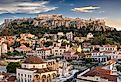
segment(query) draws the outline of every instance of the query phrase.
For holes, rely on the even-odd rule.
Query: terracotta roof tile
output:
[[[34,56],[28,56],[24,62],[24,63],[33,64],[38,64],[45,63],[40,57]]]
[[[93,76],[98,76],[104,79],[108,79],[108,80],[113,82],[117,82],[117,76],[115,75],[111,75],[112,71],[110,70],[103,69],[100,67],[96,67],[96,68],[91,70],[83,75],[84,76],[90,76],[95,77]]]
[[[8,82],[15,82],[16,78],[16,76],[12,76],[8,78],[7,81]]]

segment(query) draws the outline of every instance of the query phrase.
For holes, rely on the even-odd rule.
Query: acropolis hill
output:
[[[27,31],[28,33],[30,28],[34,30],[36,29],[37,30],[41,28],[42,29],[43,27],[43,29],[45,28],[51,30],[58,28],[73,29],[71,28],[76,29],[84,30],[93,31],[103,31],[103,32],[107,31],[111,31],[115,30],[115,28],[111,27],[105,25],[105,21],[100,19],[91,19],[87,20],[78,18],[74,18],[64,17],[63,15],[57,14],[47,15],[41,14],[43,15],[38,15],[37,17],[33,18],[22,18],[11,20],[5,20],[5,24],[8,24],[7,28],[9,29],[12,28],[14,32],[14,29],[18,30],[19,28],[19,33],[21,29],[25,30],[29,30]]]

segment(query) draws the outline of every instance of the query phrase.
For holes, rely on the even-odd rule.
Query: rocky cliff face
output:
[[[98,20],[91,19],[87,20],[82,19],[78,18],[69,18],[65,17],[62,15],[40,15],[33,20],[33,25],[36,26],[46,27],[51,28],[62,27],[62,26],[66,28],[70,28],[71,27],[79,29],[85,29],[86,30],[87,29],[91,31],[108,31],[106,30],[111,31],[115,30],[115,28],[109,27],[105,25],[105,21],[103,20],[98,19]]]

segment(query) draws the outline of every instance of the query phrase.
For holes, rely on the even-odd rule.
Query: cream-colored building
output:
[[[63,53],[67,50],[65,48],[61,47],[54,47],[52,50],[52,54],[55,56],[59,56],[63,55]]]
[[[21,68],[17,68],[17,70],[16,77],[19,82],[51,82],[51,80],[55,78],[57,74],[57,71],[52,69],[52,68],[47,67],[47,63],[42,60],[41,58],[34,56],[29,56],[24,62],[23,64],[22,62]]]
[[[68,51],[70,48],[70,46],[68,45],[64,46],[57,47],[57,46],[52,48],[52,55],[57,56],[62,56],[64,52]]]
[[[69,41],[72,41],[73,39],[73,33],[71,32],[67,33],[66,32],[66,36]]]
[[[1,53],[7,53],[8,52],[7,45],[6,43],[2,43],[1,46]]]

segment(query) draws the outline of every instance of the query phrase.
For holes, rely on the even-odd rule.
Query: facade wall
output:
[[[44,60],[47,56],[51,55],[51,50],[37,50],[37,56],[39,56],[43,58]]]
[[[69,53],[64,53],[64,59],[69,60],[71,60],[76,59],[74,60],[79,59],[79,57],[80,56]]]
[[[47,82],[47,80],[48,80],[48,76],[50,76],[51,80],[55,78],[57,74],[57,71],[53,71],[42,73],[36,73],[35,74],[36,70],[32,71],[32,70],[21,69],[17,69],[17,75],[16,73],[17,79],[18,81],[21,82],[43,82],[42,80],[44,79],[44,82],[46,82]],[[52,81],[48,81],[48,82],[50,82]],[[40,77],[35,77],[38,76]],[[44,75],[44,78],[43,77]]]
[[[87,76],[87,77],[82,76],[79,78],[83,79],[92,81],[101,82],[112,82],[110,81],[109,81],[106,79],[101,78],[96,76],[94,77]],[[82,81],[86,82],[84,80]],[[79,79],[79,81],[80,81],[80,80]]]
[[[99,51],[103,52],[101,51],[117,51],[117,47],[101,47],[100,46]]]
[[[8,52],[7,48],[7,44],[3,43],[1,47],[2,47],[2,53],[7,53]]]
[[[106,61],[112,59],[117,59],[121,58],[121,56],[115,53],[107,53],[99,52],[95,52],[91,54],[91,56],[93,59],[101,61],[104,60]]]
[[[63,48],[56,48],[56,47],[52,49],[52,54],[55,56],[59,55],[63,55],[63,53],[67,50]]]
[[[42,63],[44,64],[22,64],[22,68],[36,68],[40,69],[43,68],[47,68],[46,63]]]
[[[17,69],[17,73],[16,76],[18,77],[16,77],[19,82],[33,82],[33,77],[35,76],[33,76],[35,71],[33,71],[22,69]]]

